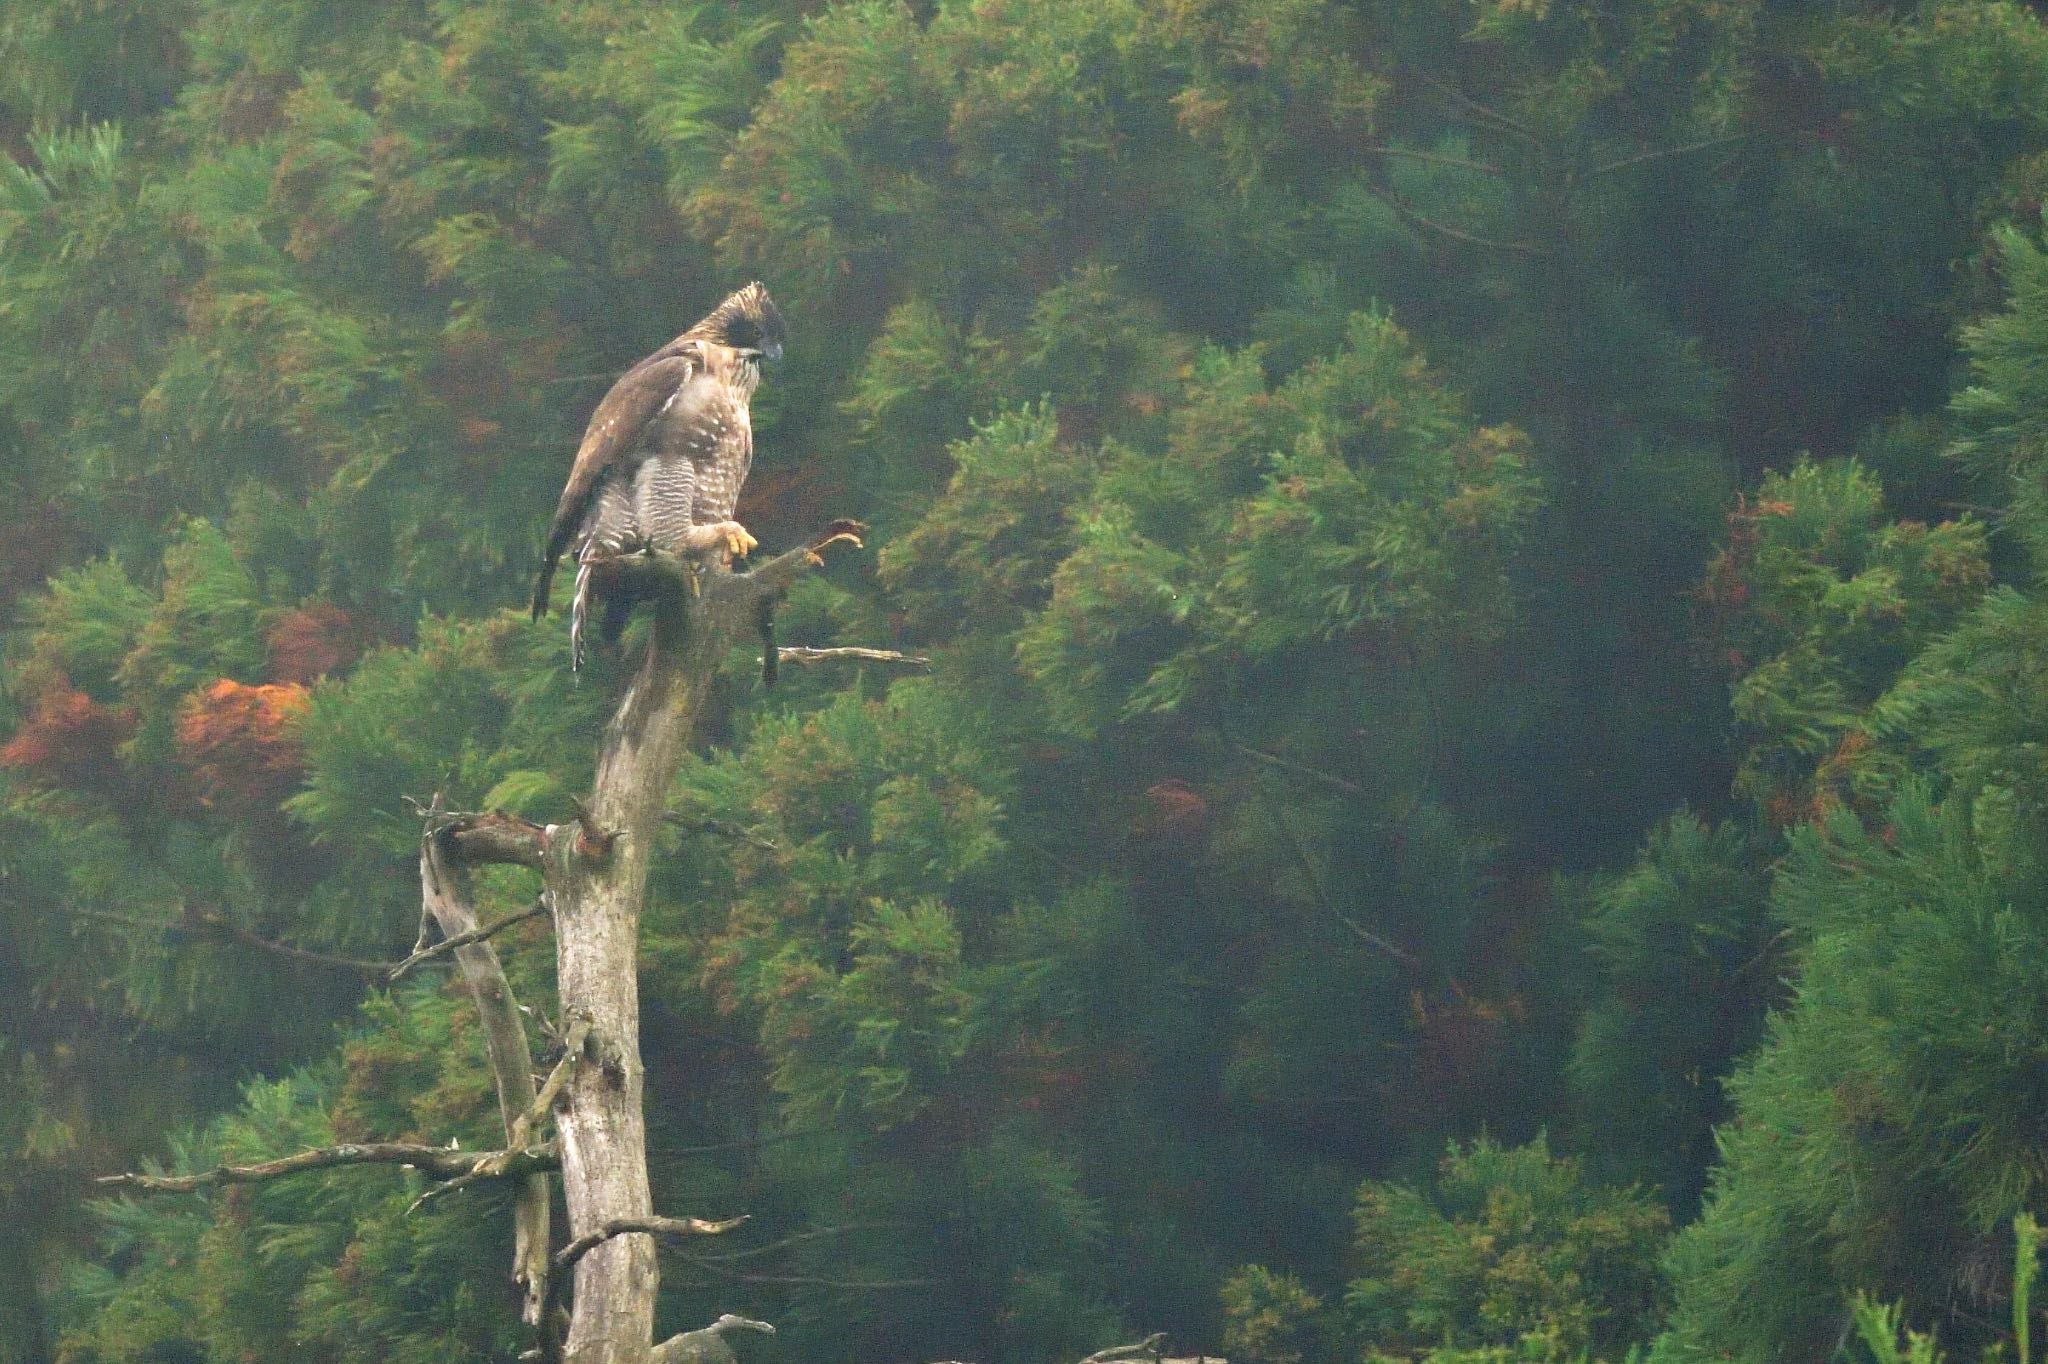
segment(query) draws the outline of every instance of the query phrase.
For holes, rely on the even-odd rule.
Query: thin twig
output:
[[[1267,765],[1318,781],[1349,794],[1362,797],[1369,794],[1366,788],[1357,783],[1324,771],[1249,746],[1234,740],[1227,740],[1234,751]]]
[[[899,1230],[912,1228],[915,1224],[905,1221],[874,1221],[835,1225],[796,1233],[758,1246],[716,1255],[691,1255],[693,1261],[727,1263],[739,1260],[756,1258],[790,1246],[828,1237],[844,1235],[863,1230]]]
[[[1323,910],[1370,948],[1389,957],[1410,971],[1418,974],[1424,969],[1421,959],[1387,939],[1366,928],[1339,909],[1328,894],[1307,847],[1276,805],[1269,808],[1273,821],[1283,834],[1284,840],[1293,852],[1309,886],[1312,895]]]
[[[235,923],[215,910],[188,910],[180,922],[186,925],[199,927],[234,942],[297,961],[369,975],[380,975],[389,970],[389,964],[316,951],[269,939]]]
[[[1470,170],[1494,176],[1504,174],[1499,166],[1466,158],[1456,157],[1399,147],[1381,145],[1370,147],[1365,150],[1379,155],[1454,168]]]
[[[1767,963],[1779,947],[1794,937],[1794,929],[1784,928],[1772,935],[1749,960],[1729,973],[1726,978],[1730,980],[1738,979],[1761,967]]]
[[[1484,237],[1437,221],[1420,213],[1399,196],[1383,189],[1375,188],[1370,191],[1389,206],[1403,221],[1453,240],[1485,249],[1503,251],[1533,256],[1550,256],[1552,252],[1531,243],[1498,240]]]
[[[74,905],[67,905],[53,913],[60,913],[65,918],[102,922],[143,932],[158,933],[180,929],[188,929],[192,926],[184,919],[151,919]]]
[[[1425,84],[1453,103],[1484,121],[1533,145],[1540,145],[1540,139],[1529,128],[1475,99],[1447,83],[1439,80],[1420,70],[1414,70],[1414,74]]]
[[[1592,178],[1617,172],[1647,162],[1690,154],[1699,151],[1749,140],[1749,135],[1737,133],[1720,135],[1678,146],[1651,149],[1615,160],[1587,171],[1586,178]]]
[[[432,946],[417,950],[404,960],[388,968],[387,981],[395,983],[412,969],[429,961],[451,953],[461,947],[487,940],[508,928],[548,913],[545,900],[539,900],[526,909],[502,917],[480,927],[442,940]]]

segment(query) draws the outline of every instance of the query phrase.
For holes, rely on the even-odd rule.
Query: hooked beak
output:
[[[768,362],[773,363],[781,361],[783,354],[783,346],[778,342],[770,342],[763,349],[762,353]]]

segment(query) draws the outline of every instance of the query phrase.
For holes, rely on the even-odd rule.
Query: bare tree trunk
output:
[[[142,1191],[173,1191],[266,1180],[348,1165],[406,1163],[444,1182],[422,1195],[415,1209],[482,1179],[516,1179],[514,1271],[543,1364],[640,1364],[688,1352],[683,1336],[655,1348],[651,1331],[659,1283],[655,1238],[718,1234],[740,1221],[655,1216],[647,1166],[637,971],[638,936],[653,846],[665,822],[668,791],[722,661],[735,646],[758,633],[767,677],[779,657],[770,629],[774,606],[826,546],[844,539],[858,546],[858,523],[836,522],[811,543],[743,575],[696,572],[668,556],[630,555],[607,566],[616,576],[645,579],[657,606],[653,642],[601,740],[592,798],[573,823],[543,828],[504,814],[453,814],[435,802],[427,809],[420,861],[424,910],[444,939],[395,964],[357,963],[394,980],[421,963],[452,955],[479,1007],[506,1135],[504,1150],[470,1154],[406,1143],[360,1143],[307,1152],[259,1164],[176,1176],[117,1174],[99,1181]],[[529,910],[481,925],[469,896],[468,865],[505,862],[539,869],[555,926],[562,1059],[543,1085],[536,1086],[526,1025],[489,937],[535,913]],[[569,1242],[551,1255],[547,1171],[559,1162],[568,1214]],[[924,667],[927,661],[880,649],[786,650],[795,662],[844,657]],[[575,1276],[565,1336],[557,1317],[568,1274]],[[552,1115],[555,1143],[535,1143],[537,1129]],[[765,1324],[724,1317],[710,1332],[737,1323],[766,1330]]]
[[[666,794],[717,661],[710,648],[722,635],[707,618],[692,638],[687,618],[711,613],[664,608],[648,656],[604,735],[586,829],[553,841],[547,871],[555,901],[558,985],[565,1018],[572,1011],[589,1020],[598,1064],[576,1067],[555,1120],[564,1159],[564,1188],[572,1237],[616,1218],[648,1218],[654,1211],[645,1158],[644,1075],[640,1053],[637,944],[652,844],[662,824]],[[623,1364],[643,1358],[649,1346],[659,1277],[653,1238],[638,1234],[615,1237],[584,1256],[575,1267],[575,1306],[564,1354],[575,1364]]]
[[[562,1014],[589,1023],[594,1063],[575,1066],[555,1117],[571,1237],[582,1238],[617,1222],[649,1219],[654,1213],[647,1168],[636,951],[652,848],[664,824],[668,792],[721,662],[737,643],[765,633],[767,614],[797,576],[819,560],[815,551],[838,538],[852,539],[851,527],[833,527],[811,547],[790,552],[747,575],[704,573],[698,586],[677,582],[673,569],[649,562],[639,570],[660,577],[653,643],[602,739],[592,799],[575,826],[552,830],[544,870],[555,909],[558,981]],[[569,1364],[644,1364],[649,1355],[659,1275],[653,1235],[630,1232],[608,1237],[574,1262],[574,1305],[563,1353]]]

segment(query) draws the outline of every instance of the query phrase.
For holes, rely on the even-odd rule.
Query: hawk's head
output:
[[[757,366],[762,360],[775,361],[781,358],[786,330],[781,314],[764,286],[758,282],[752,282],[737,290],[685,334],[684,339],[695,339],[730,348],[744,361]]]

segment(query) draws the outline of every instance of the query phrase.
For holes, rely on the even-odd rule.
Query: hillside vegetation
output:
[[[841,515],[871,523],[870,547],[800,584],[783,637],[929,653],[931,672],[790,670],[767,692],[747,651],[674,791],[641,953],[654,1188],[698,1213],[750,1212],[741,1232],[664,1258],[665,1330],[735,1312],[777,1324],[750,1362],[1060,1364],[1152,1331],[1243,1364],[1814,1361],[1930,1330],[1953,1360],[2030,1357],[2014,1316],[2015,1215],[2048,1216],[2048,26],[2006,0],[728,0],[9,0],[0,23],[0,825],[0,1364],[439,1364],[510,1359],[524,1346],[505,1263],[510,1198],[486,1186],[410,1214],[417,1178],[363,1169],[150,1201],[106,1200],[88,1177],[151,1162],[188,1169],[364,1139],[497,1145],[477,1020],[444,971],[381,982],[419,924],[416,799],[566,821],[640,634],[571,676],[566,623],[524,614],[540,540],[585,420],[612,378],[749,278],[772,288],[792,336],[754,405],[758,453],[739,518],[776,551]],[[541,921],[497,940],[522,996],[545,996],[555,961]],[[510,869],[481,885],[492,913],[532,897]]]

